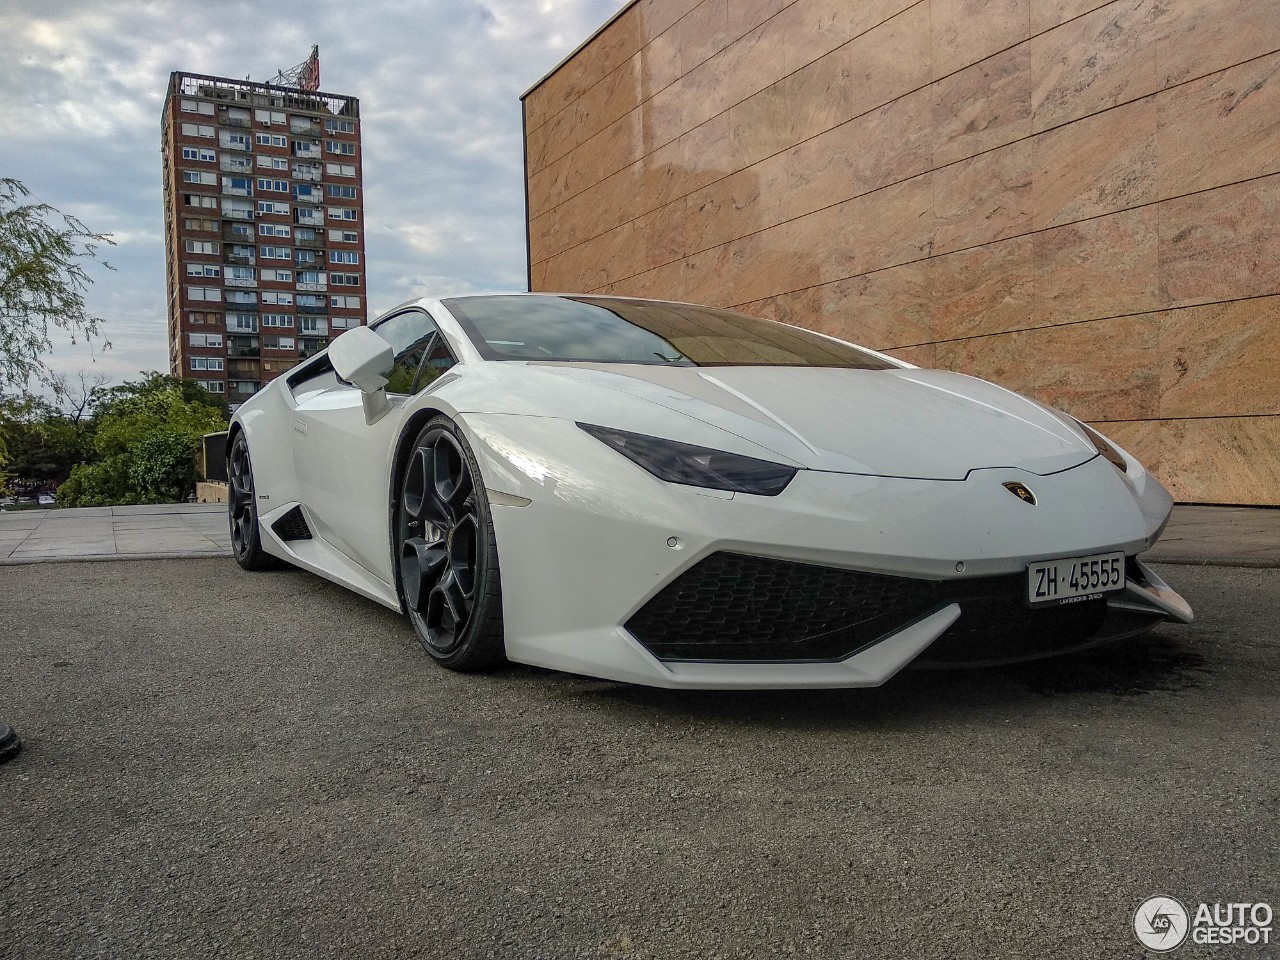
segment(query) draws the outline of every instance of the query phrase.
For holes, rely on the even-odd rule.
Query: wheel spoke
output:
[[[402,545],[401,564],[402,582],[409,607],[420,613],[425,613],[425,600],[439,580],[447,561],[445,548],[441,543],[428,541],[419,537],[406,539]]]
[[[476,519],[472,514],[465,514],[451,533],[448,543],[448,553],[449,563],[461,596],[470,601],[474,592],[474,573],[478,544],[478,527]]]
[[[449,568],[431,593],[429,608],[433,614],[447,613],[451,627],[455,632],[464,629],[470,611],[469,605],[460,588],[452,568]],[[434,618],[429,616],[429,623]]]
[[[440,509],[445,515],[450,526],[460,518],[463,506],[472,489],[470,474],[460,450],[450,436],[443,435],[433,444],[432,465],[432,486]]]
[[[446,504],[452,518],[457,522],[461,522],[465,515],[465,505],[473,490],[471,475],[469,470],[463,460],[453,484],[452,489],[447,499]]]
[[[429,472],[427,460],[428,450],[420,447],[414,453],[405,476],[403,500],[404,508],[408,515],[419,521],[425,520],[424,509],[429,498],[426,494],[429,489]]]

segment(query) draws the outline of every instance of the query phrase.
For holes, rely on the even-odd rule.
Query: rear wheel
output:
[[[233,555],[237,563],[246,570],[254,571],[278,568],[281,561],[262,550],[259,531],[255,489],[246,436],[240,431],[233,442],[228,458],[229,501],[228,509]]]
[[[427,652],[438,662],[453,670],[472,671],[494,666],[504,659],[501,593],[498,557],[489,504],[475,458],[457,426],[445,416],[432,419],[416,438],[402,481],[394,518],[398,541],[396,558],[398,586],[415,633]]]

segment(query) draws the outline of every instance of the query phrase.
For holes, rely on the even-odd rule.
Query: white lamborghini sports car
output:
[[[418,300],[337,337],[329,348],[272,382],[236,411],[228,436],[231,526],[236,560],[251,571],[287,560],[405,614],[429,655],[446,667],[472,671],[506,659],[585,675],[664,687],[847,687],[879,685],[908,664],[977,665],[1037,658],[1135,634],[1165,620],[1191,621],[1189,605],[1138,558],[1159,536],[1171,510],[1171,496],[1132,457],[1072,417],[989,383],[955,373],[922,369],[851,344],[779,323],[689,304],[576,295],[510,294]]]

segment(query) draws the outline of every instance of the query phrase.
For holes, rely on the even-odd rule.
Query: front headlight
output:
[[[690,444],[579,422],[577,426],[643,468],[657,478],[672,483],[773,497],[782,492],[798,471],[794,468],[771,462]]]
[[[1082,421],[1075,420],[1088,437],[1100,454],[1121,472],[1127,474],[1129,465],[1124,456],[1101,434]]]

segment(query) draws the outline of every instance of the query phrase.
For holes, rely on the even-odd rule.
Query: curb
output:
[[[20,558],[8,558],[0,559],[0,567],[9,566],[97,562],[152,560],[192,559],[207,558],[229,558],[233,556],[230,549],[220,548],[202,552],[163,552],[139,554],[109,554],[78,556]]]
[[[1172,557],[1144,557],[1143,561],[1149,563],[1179,565],[1227,567],[1261,569],[1269,569],[1280,568],[1280,558],[1272,559],[1266,559],[1235,557],[1209,557],[1176,556]]]

